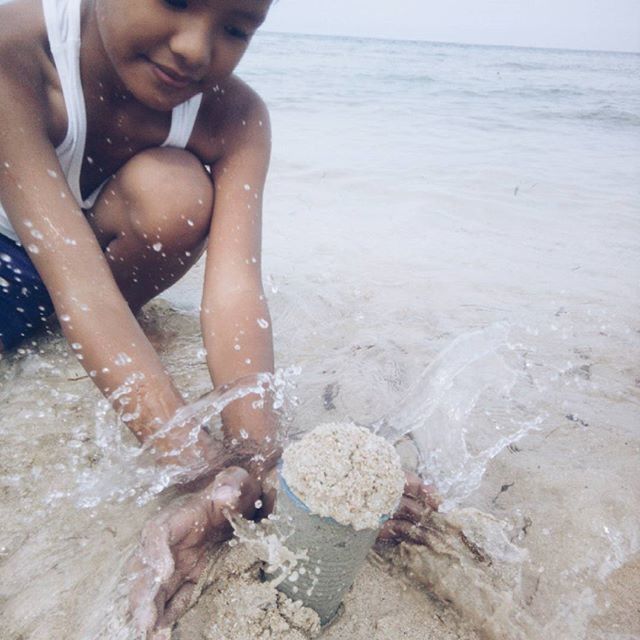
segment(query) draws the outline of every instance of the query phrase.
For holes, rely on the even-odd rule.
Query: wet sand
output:
[[[502,451],[488,465],[478,490],[449,514],[435,515],[425,523],[424,545],[404,545],[390,552],[383,565],[368,565],[347,598],[342,616],[321,636],[328,638],[458,638],[592,640],[619,640],[640,637],[638,527],[640,484],[638,465],[640,439],[635,428],[638,390],[623,398],[603,388],[600,395],[581,394],[581,414],[572,413],[560,402],[548,404],[545,424]],[[17,353],[0,361],[1,426],[0,472],[2,492],[0,547],[0,625],[5,639],[130,639],[123,585],[124,566],[145,521],[172,498],[171,491],[139,507],[125,492],[97,501],[94,507],[78,508],[77,498],[92,492],[77,483],[81,475],[116,483],[130,471],[117,458],[119,444],[109,444],[105,434],[117,434],[95,418],[99,395],[59,337],[41,340],[38,353]],[[165,301],[150,305],[144,325],[179,384],[197,396],[208,388],[207,371],[200,357],[197,318],[171,309]],[[233,598],[221,607],[215,591],[230,576],[214,572],[212,584],[176,629],[176,637],[191,624],[205,630],[211,610],[219,620],[238,608]],[[595,353],[587,364],[595,378],[618,365]],[[333,419],[336,410],[323,401],[321,384],[316,402],[320,410]],[[568,400],[576,387],[566,387],[561,394]],[[287,638],[284,631],[264,638]]]

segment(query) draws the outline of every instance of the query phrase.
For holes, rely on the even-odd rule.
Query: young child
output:
[[[182,448],[191,424],[179,420],[184,402],[134,316],[146,302],[178,280],[207,251],[201,314],[202,333],[212,380],[216,387],[254,373],[274,370],[269,312],[261,284],[261,208],[270,150],[269,115],[259,95],[232,74],[268,11],[272,0],[15,0],[0,7],[0,268],[0,347],[8,351],[36,332],[53,313],[76,356],[105,397],[127,383],[131,391],[113,400],[115,411],[138,416],[125,422],[142,443],[152,440],[160,456]],[[192,498],[189,509],[176,510],[151,527],[173,555],[174,570],[160,579],[152,570],[135,597],[140,627],[148,630],[171,621],[162,611],[191,579],[201,560],[206,532],[224,526],[223,505],[251,514],[263,475],[277,457],[274,419],[266,402],[264,409],[255,408],[251,395],[228,406],[222,414],[228,440],[246,430],[251,444],[242,468],[227,469],[210,488]],[[228,460],[203,430],[195,446],[181,452],[179,461],[188,465],[204,460],[206,469],[222,469]],[[168,435],[153,436],[177,415],[178,421]],[[156,597],[160,585],[165,598],[161,604]]]
[[[212,381],[217,386],[256,372],[273,370],[272,336],[260,271],[262,197],[270,150],[269,116],[259,96],[232,73],[267,14],[269,0],[17,0],[0,7],[0,108],[2,115],[0,134],[0,338],[4,350],[11,349],[40,328],[49,315],[55,312],[63,332],[85,369],[106,397],[129,380],[132,393],[113,402],[117,412],[137,405],[139,417],[126,423],[142,443],[168,421],[184,403],[134,316],[143,304],[178,280],[207,250],[201,321]],[[268,414],[251,408],[251,399],[230,406],[224,417],[228,436],[246,427],[254,441],[260,444],[275,428]],[[180,439],[180,427],[155,447],[171,450]]]

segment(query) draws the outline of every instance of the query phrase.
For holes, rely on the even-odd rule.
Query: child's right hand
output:
[[[212,543],[221,542],[231,536],[231,529],[226,514],[230,512],[240,513],[245,517],[253,517],[256,501],[260,496],[260,486],[245,470],[238,467],[229,467],[217,475],[214,481],[202,491],[191,495],[179,504],[169,506],[144,526],[138,548],[129,564],[131,587],[129,598],[130,609],[134,622],[141,637],[157,639],[170,637],[170,627],[189,606],[196,585],[209,561],[208,550]]]

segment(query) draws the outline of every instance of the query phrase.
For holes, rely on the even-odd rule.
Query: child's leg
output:
[[[170,148],[156,148],[142,152],[127,162],[105,186],[87,217],[106,255],[115,279],[134,313],[149,300],[181,278],[196,261],[203,251],[210,224],[214,197],[211,179],[197,158],[187,151]]]

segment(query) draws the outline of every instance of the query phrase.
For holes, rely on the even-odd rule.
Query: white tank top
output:
[[[80,175],[85,147],[87,124],[85,102],[81,84],[80,65],[80,35],[81,0],[43,0],[44,14],[49,42],[62,88],[68,120],[68,129],[64,140],[56,149],[56,153],[73,195],[82,208],[86,209],[92,207],[103,185],[99,187],[86,199],[82,198],[80,188]],[[198,112],[202,98],[202,93],[173,108],[170,132],[161,146],[185,148],[190,137]],[[19,240],[0,202],[0,232],[15,241]]]

